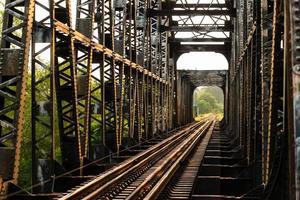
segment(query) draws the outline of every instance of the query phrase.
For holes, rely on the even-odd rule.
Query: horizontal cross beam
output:
[[[167,31],[184,32],[229,32],[233,31],[233,27],[231,25],[227,25],[225,26],[179,26],[163,27],[162,26],[161,31]]]
[[[200,44],[202,45],[180,45],[178,48],[178,52],[182,52],[199,51],[208,51],[219,52],[224,51],[229,49],[230,48],[226,45],[206,45]]]
[[[212,4],[206,3],[208,4],[203,3],[199,4],[187,3],[189,4],[176,4],[172,7],[177,8],[227,8],[229,7],[225,4]]]
[[[189,10],[171,10],[167,9],[159,10],[148,9],[147,14],[148,17],[159,16],[207,16],[205,15],[212,16],[234,16],[234,14],[232,11],[228,10]]]
[[[176,42],[174,43],[181,42],[229,42],[232,40],[229,38],[175,38],[171,40],[168,41],[172,42]]]

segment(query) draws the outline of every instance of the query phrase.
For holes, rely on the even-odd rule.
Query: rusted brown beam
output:
[[[157,16],[202,16],[206,15],[211,16],[225,16],[223,15],[230,16],[234,16],[234,12],[233,12],[230,10],[215,10],[210,9],[204,10],[168,10],[170,9],[157,10],[149,9],[147,12],[148,17]]]
[[[74,37],[73,38],[78,41],[82,43],[84,45],[89,46],[89,45],[95,50],[101,52],[103,52],[107,57],[112,58],[116,61],[122,62],[127,66],[131,67],[133,69],[137,70],[145,75],[150,77],[164,84],[169,84],[167,81],[162,79],[162,78],[146,69],[139,65],[125,58],[119,54],[107,48],[103,45],[95,42],[90,39],[79,32],[72,29],[66,25],[56,20],[55,24],[56,30],[66,35],[71,33]]]
[[[228,49],[228,47],[227,46],[222,44],[220,45],[201,44],[198,44],[194,45],[179,45],[181,46],[177,49],[180,51],[222,51]]]

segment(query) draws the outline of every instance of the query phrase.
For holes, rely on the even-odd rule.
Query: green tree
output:
[[[199,101],[198,99],[197,105],[199,109],[199,113],[203,114],[204,113],[209,113],[212,109],[212,108],[209,102],[206,101],[202,99],[200,99]]]
[[[206,93],[202,93],[198,96],[197,97],[198,101],[202,100],[208,102],[210,104],[211,108],[215,107],[217,105],[217,101],[215,97],[211,94],[207,92]]]
[[[202,88],[197,88],[194,95],[194,102],[195,100],[194,106],[198,107],[197,108],[197,114],[201,114],[212,113],[219,114],[223,113],[224,105],[224,98],[223,91],[218,87],[200,87]]]
[[[206,91],[204,92],[211,94],[215,99],[217,103],[223,103],[224,97],[222,90],[218,87],[207,87],[202,91]]]
[[[2,30],[2,24],[3,20],[4,8],[4,2],[0,2],[0,38],[1,40]]]

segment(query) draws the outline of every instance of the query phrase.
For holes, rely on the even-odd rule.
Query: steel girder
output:
[[[177,94],[177,121],[176,123],[180,126],[188,123],[193,121],[193,112],[192,114],[193,108],[193,98],[192,98],[195,87],[189,80],[187,77],[182,76],[181,72],[177,70],[177,79],[176,83],[177,91],[176,96]]]
[[[192,38],[218,38],[222,35],[226,38],[230,37],[230,33],[233,29],[232,23],[232,19],[235,15],[235,10],[232,5],[228,2],[217,2],[213,0],[209,3],[201,1],[193,4],[189,2],[178,1],[175,3],[170,3],[170,5],[166,3],[165,8],[166,12],[160,11],[149,11],[149,14],[160,14],[168,17],[173,20],[169,27],[165,27],[164,30],[174,31],[176,37],[180,38],[182,34],[181,32],[192,32]]]
[[[192,25],[180,26],[176,26],[166,27],[162,28],[162,30],[167,31],[184,32],[231,32],[233,27],[230,25],[223,25],[225,26],[220,25],[216,26],[212,25],[208,25],[207,24],[203,25]]]
[[[21,145],[23,137],[26,93],[26,81],[28,74],[29,55],[32,29],[33,23],[35,2],[34,0],[26,1],[18,0],[20,1],[7,0],[5,4],[5,9],[3,19],[3,26],[1,42],[0,61],[1,68],[0,81],[0,114],[1,112],[0,121],[0,152],[1,156],[0,163],[0,195],[6,191],[9,182],[16,184],[19,176],[19,170],[21,149]]]
[[[55,81],[57,100],[58,119],[59,125],[59,131],[63,165],[68,169],[72,169],[73,166],[78,167],[83,157],[83,153],[84,139],[81,130],[79,119],[79,103],[77,85],[76,59],[75,42],[73,35],[69,34],[65,34],[65,35],[55,32],[55,39],[54,56],[55,62],[54,66],[55,74]],[[51,3],[54,10],[54,15],[53,19],[69,27],[72,27],[71,1],[52,1]]]
[[[150,65],[149,70],[144,69],[138,65],[134,66],[139,69],[132,68],[133,62],[128,63],[126,59],[130,59],[138,62],[143,61],[144,52],[141,41],[144,36],[144,29],[140,25],[138,34],[137,32],[137,16],[143,16],[143,4],[139,5],[141,8],[136,11],[135,2],[121,2],[120,5],[115,2],[114,7],[111,1],[104,2],[97,2],[95,9],[104,9],[103,16],[99,19],[109,19],[97,23],[98,27],[103,28],[100,30],[96,30],[95,36],[91,37],[85,35],[86,39],[101,38],[98,40],[113,51],[109,54],[106,52],[98,52],[103,54],[99,63],[102,70],[100,81],[102,86],[101,94],[102,108],[102,136],[105,148],[110,152],[119,152],[119,149],[122,144],[123,131],[129,130],[127,136],[138,142],[143,139],[147,139],[147,123],[145,119],[148,113],[145,108],[145,101],[148,97],[145,93],[145,88],[149,87],[145,82],[145,78],[154,85],[154,91],[155,99],[153,109],[160,110],[157,105],[163,106],[162,102],[158,102],[161,95],[165,91],[161,91],[163,87],[170,87],[166,77],[163,77],[159,71],[162,67]],[[80,48],[80,44],[76,44],[76,50],[81,52],[77,52],[76,63],[77,68],[76,75],[80,74],[85,75],[91,70],[89,66],[84,67],[87,71],[82,69],[83,64],[79,67],[79,60],[84,54]],[[80,146],[84,149],[81,153],[87,155],[90,137],[86,135],[90,132],[78,133],[84,137],[80,137]],[[151,44],[152,52],[158,52],[157,46],[161,45],[159,39],[157,44]],[[85,104],[81,103],[81,106],[86,109],[88,104],[91,100],[85,99]],[[84,119],[78,127],[87,126],[86,122],[89,119]],[[77,28],[80,33],[80,24],[78,20],[84,20],[77,16]],[[79,110],[80,118],[88,115],[84,112]],[[158,34],[158,30],[153,30],[153,34]],[[83,3],[84,7],[92,1]],[[91,76],[91,72],[87,79],[91,81]],[[154,126],[154,135],[158,128]],[[89,65],[97,64],[97,60]],[[88,126],[82,129],[88,131]],[[87,88],[92,88],[92,86],[88,86],[90,83],[87,84]],[[83,9],[80,5],[76,9]],[[127,81],[129,87],[125,89]],[[86,89],[88,94],[91,89]],[[82,162],[83,157],[78,161]],[[89,94],[85,95],[89,99]],[[84,12],[91,9],[85,9]],[[152,24],[153,29],[156,26]],[[162,121],[157,124],[161,125]],[[95,7],[91,4],[90,7]]]
[[[294,199],[295,189],[293,189],[293,172],[295,172],[295,160],[292,156],[294,151],[292,147],[293,139],[291,135],[294,131],[291,124],[293,117],[292,112],[297,111],[290,106],[293,101],[290,96],[293,88],[291,80],[291,68],[289,64],[291,59],[289,48],[293,43],[290,36],[289,11],[289,2],[279,0],[275,1],[237,1],[236,7],[242,8],[237,11],[237,19],[235,22],[235,37],[233,37],[232,45],[236,47],[232,50],[233,56],[229,73],[229,113],[235,113],[228,117],[228,130],[235,133],[234,137],[238,138],[240,144],[244,155],[249,165],[253,165],[253,174],[260,174],[262,177],[256,177],[254,181],[254,187],[261,184],[264,184],[264,191],[263,198],[269,199],[276,198],[283,198]]]
[[[286,2],[285,9],[285,15],[290,17],[285,19],[285,26],[290,27],[285,30],[287,47],[291,47],[292,51],[286,53],[285,58],[286,58],[285,62],[286,66],[285,74],[287,78],[287,84],[293,84],[293,93],[290,89],[286,91],[287,105],[284,110],[289,113],[288,120],[285,121],[285,125],[286,129],[290,134],[295,133],[289,139],[290,163],[289,168],[290,172],[289,176],[293,179],[289,183],[290,193],[295,195],[291,195],[291,199],[298,199],[300,196],[300,176],[299,178],[300,170],[300,165],[299,161],[300,155],[300,145],[299,141],[300,133],[300,127],[299,123],[300,115],[300,109],[299,104],[300,100],[300,90],[299,85],[300,81],[299,76],[300,72],[299,61],[299,53],[297,49],[299,48],[299,32],[295,31],[299,28],[299,1],[295,0],[291,0]],[[291,39],[292,43],[289,42],[289,36]],[[293,104],[293,107],[289,106]],[[292,78],[290,77],[292,74]],[[290,97],[293,96],[293,98]],[[295,177],[295,179],[292,178]]]
[[[31,144],[32,161],[31,165],[32,175],[32,184],[37,184],[39,179],[50,179],[54,175],[55,157],[55,152],[56,142],[58,138],[56,133],[55,122],[56,109],[55,107],[56,103],[55,94],[55,83],[54,79],[55,75],[55,71],[53,67],[55,62],[54,57],[54,33],[53,24],[49,21],[54,15],[52,5],[48,1],[46,5],[45,2],[41,0],[35,1],[36,9],[40,9],[46,14],[42,17],[35,14],[32,37],[31,52],[32,67],[31,65],[31,138],[32,146]],[[40,167],[44,170],[49,170],[49,174],[43,173],[40,173],[44,175],[38,175],[38,169]],[[46,190],[43,192],[51,192]],[[32,191],[37,191],[37,188]],[[51,185],[51,180],[49,184]]]
[[[8,173],[1,171],[1,193],[9,181],[17,183],[20,148],[23,131],[25,93],[30,93],[30,90],[25,88],[27,78],[28,60],[31,37],[33,35],[31,56],[32,62],[30,77],[31,77],[31,108],[32,184],[40,185],[40,180],[47,180],[50,184],[46,187],[35,187],[32,192],[49,192],[51,188],[51,180],[56,176],[55,166],[60,162],[57,156],[61,152],[61,163],[67,171],[81,166],[78,173],[82,173],[85,161],[98,159],[110,153],[118,153],[120,148],[133,144],[128,138],[135,143],[149,138],[158,133],[173,128],[174,86],[174,66],[169,64],[169,55],[168,32],[159,32],[159,24],[169,24],[161,17],[146,18],[146,9],[162,9],[159,1],[125,1],[113,2],[109,0],[77,0],[76,19],[72,21],[71,0],[27,1],[13,1],[7,0],[5,11],[1,53],[2,61],[2,99],[1,142],[8,147],[1,147],[1,166],[10,159],[13,163],[7,167]],[[7,66],[11,66],[6,59],[21,56],[15,72],[6,71]],[[43,11],[43,17],[34,14],[34,6]],[[20,29],[21,37],[13,32]],[[12,23],[17,17],[21,22]],[[75,20],[75,26],[71,25]],[[40,177],[38,170],[42,172]]]
[[[289,196],[292,200],[297,198],[299,186],[298,157],[299,86],[298,39],[298,12],[299,2],[295,0],[284,1],[280,0],[271,1],[245,0],[236,1],[237,14],[235,19],[227,16],[234,11],[228,0],[223,4],[188,4],[177,3],[171,6],[159,1],[144,1],[78,0],[75,30],[72,25],[71,0],[66,0],[32,1],[6,0],[1,46],[0,93],[1,99],[0,170],[0,189],[3,194],[9,182],[17,183],[21,143],[24,131],[25,93],[31,93],[31,120],[32,169],[33,183],[38,183],[37,168],[45,169],[50,168],[51,173],[43,178],[50,179],[55,175],[54,168],[58,147],[61,152],[63,166],[67,169],[83,166],[86,160],[95,160],[109,153],[118,153],[120,148],[130,144],[129,140],[137,142],[147,139],[160,132],[173,128],[175,124],[182,125],[192,121],[192,97],[194,86],[191,82],[176,71],[176,61],[180,53],[191,50],[200,50],[217,49],[221,46],[207,46],[181,47],[182,52],[174,52],[169,50],[179,45],[173,42],[224,41],[223,53],[229,52],[228,39],[232,39],[232,56],[228,78],[228,112],[232,115],[226,116],[228,129],[238,141],[248,164],[254,164],[253,173],[262,175],[254,180],[254,186],[264,184],[266,197],[279,196],[286,199],[286,192],[277,193],[273,191],[287,177],[289,181]],[[193,36],[189,40],[176,38],[179,30],[190,31]],[[203,20],[195,25],[194,16],[204,15],[210,18],[212,23],[208,26]],[[46,17],[40,18],[34,14],[34,6],[44,11]],[[32,62],[31,73],[28,72],[30,41]],[[207,7],[218,9],[226,7],[226,11],[202,11]],[[164,16],[161,11],[168,9],[167,15],[178,15],[177,19]],[[31,77],[31,92],[26,86],[27,76]],[[176,7],[189,8],[183,11],[169,10]],[[220,31],[223,37],[215,37],[216,30]],[[234,30],[235,36],[225,32]],[[151,10],[152,14],[147,15],[146,10]],[[188,14],[188,18],[183,18],[183,14]],[[50,57],[45,62],[42,57]],[[280,45],[283,39],[284,48]],[[196,11],[189,12],[192,7]]]
[[[209,15],[220,16],[224,15],[233,16],[233,13],[229,10],[174,10],[164,9],[162,10],[148,10],[147,12],[148,16],[186,16],[198,16]]]
[[[182,78],[185,78],[189,80],[192,85],[196,88],[200,86],[217,86],[221,88],[225,88],[226,80],[227,70],[178,70],[180,73]]]

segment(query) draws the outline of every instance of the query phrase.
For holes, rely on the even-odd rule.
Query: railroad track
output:
[[[11,199],[20,199],[24,200],[29,199],[55,199],[64,195],[68,193],[72,188],[79,187],[88,183],[105,173],[109,170],[113,170],[125,160],[135,156],[140,153],[146,151],[157,144],[158,144],[167,138],[173,135],[177,132],[184,130],[191,126],[193,124],[188,124],[167,132],[155,135],[156,136],[148,140],[142,141],[138,144],[124,149],[120,152],[119,157],[113,154],[109,157],[103,158],[83,166],[82,170],[84,175],[79,175],[79,169],[75,169],[69,172],[66,172],[55,177],[52,193],[48,193],[32,194],[28,192],[21,190],[10,193],[6,198]],[[29,191],[30,187],[26,190]],[[39,188],[39,185],[35,186]]]
[[[109,171],[98,176],[92,180],[84,183],[64,193],[55,199],[65,200],[72,199],[156,199],[174,174],[180,167],[181,163],[192,153],[202,140],[206,140],[210,137],[215,121],[212,119],[205,119],[204,121],[195,123],[185,128],[178,131],[172,136],[166,139],[160,143],[137,155],[125,161],[121,164],[115,167]]]
[[[166,199],[171,200],[186,199],[190,199],[192,192],[195,180],[197,178],[199,169],[202,164],[208,144],[211,139],[211,135],[218,125],[213,125],[210,129],[200,142],[195,148],[189,157],[184,163],[178,170],[174,170],[170,173],[163,179],[160,182],[153,191],[153,194],[147,199]]]

